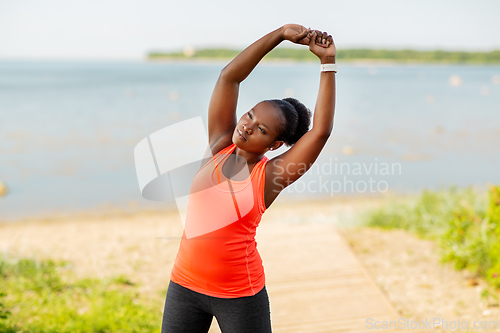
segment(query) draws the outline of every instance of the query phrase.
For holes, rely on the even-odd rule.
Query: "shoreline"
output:
[[[40,223],[44,224],[65,222],[69,223],[93,219],[131,218],[141,216],[155,216],[163,214],[178,214],[177,208],[171,205],[164,208],[141,206],[134,202],[133,204],[123,205],[118,205],[108,204],[86,209],[76,209],[65,211],[56,211],[44,213],[36,213],[30,216],[6,218],[0,216],[0,227],[4,225],[14,225]],[[374,202],[381,203],[392,198],[405,198],[409,199],[418,196],[421,192],[409,193],[386,192],[386,193],[371,195],[349,195],[329,196],[313,198],[293,197],[279,198],[269,207],[268,211],[273,211],[273,208],[278,208],[292,206],[336,205],[340,203],[347,204],[360,204],[366,202]]]
[[[91,219],[103,219],[126,218],[142,216],[157,216],[163,214],[171,215],[179,213],[174,203],[165,203],[163,207],[147,205],[148,201],[144,199],[139,204],[136,200],[121,204],[102,203],[96,206],[87,208],[77,208],[65,210],[60,210],[56,209],[49,212],[42,212],[19,217],[4,217],[0,216],[0,227],[4,225],[21,224],[61,222],[74,222]],[[379,204],[386,203],[390,201],[402,201],[415,199],[421,196],[424,190],[439,191],[446,190],[447,187],[435,189],[425,189],[404,192],[390,191],[379,193],[364,193],[336,195],[312,197],[293,196],[285,197],[278,197],[267,210],[272,211],[276,208],[300,206],[335,206],[339,204],[356,205],[366,203],[370,204],[375,203]],[[483,195],[488,188],[484,185],[471,185],[467,187],[470,188],[478,195]]]

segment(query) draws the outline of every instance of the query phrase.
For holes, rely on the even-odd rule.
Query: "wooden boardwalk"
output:
[[[266,224],[263,219],[257,235],[258,248],[263,259],[266,275],[266,286],[270,297],[272,326],[275,333],[358,332],[399,332],[406,331],[417,332],[417,330],[409,330],[397,329],[397,324],[400,317],[388,300],[383,292],[375,283],[367,271],[360,263],[345,240],[336,228],[328,224],[306,224],[275,222]],[[380,323],[392,321],[392,329],[375,329],[376,320]],[[214,319],[210,333],[220,332]]]

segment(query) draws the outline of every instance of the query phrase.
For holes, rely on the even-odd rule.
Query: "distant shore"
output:
[[[393,64],[421,64],[425,63],[448,64],[468,64],[485,65],[500,64],[500,50],[485,52],[443,51],[439,50],[433,51],[401,50],[365,49],[346,49],[337,51],[337,60],[344,62],[388,63]],[[218,48],[209,48],[197,50],[191,48],[178,52],[149,52],[146,57],[147,61],[179,61],[179,60],[191,62],[196,61],[218,61],[222,62],[229,61],[239,54],[242,50]],[[307,49],[275,48],[261,60],[267,62],[277,61],[281,62],[285,61],[294,62],[317,62],[317,58]]]
[[[343,59],[335,61],[338,64],[344,64],[348,66],[363,67],[384,67],[407,66],[420,66],[424,65],[429,66],[500,66],[500,63],[473,63],[437,62],[400,61],[384,59]],[[194,65],[219,65],[223,66],[229,63],[233,58],[149,58],[145,58],[143,62],[154,64],[171,64]],[[319,60],[297,60],[286,58],[275,58],[273,59],[264,59],[258,64],[265,66],[282,66],[309,65],[314,65],[319,64]]]

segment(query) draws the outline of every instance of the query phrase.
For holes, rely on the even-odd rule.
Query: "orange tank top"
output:
[[[265,155],[253,168],[247,180],[237,181],[228,179],[222,172],[222,166],[237,146],[233,143],[216,154],[198,171],[193,179],[188,201],[184,230],[179,249],[170,277],[172,281],[194,291],[211,296],[223,298],[232,298],[255,295],[264,287],[265,281],[264,270],[255,239],[256,230],[266,209],[264,199],[265,169],[268,159]]]

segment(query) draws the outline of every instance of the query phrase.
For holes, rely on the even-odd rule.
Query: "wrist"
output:
[[[282,26],[281,27],[277,29],[279,33],[280,41],[282,41],[286,40],[284,32],[285,32],[286,28],[286,26],[284,25]]]
[[[321,64],[334,63],[336,63],[335,56],[323,56],[325,57],[321,57],[320,60]]]

